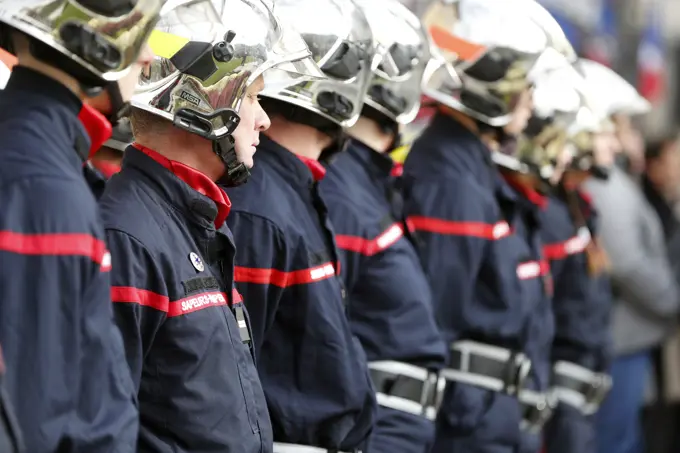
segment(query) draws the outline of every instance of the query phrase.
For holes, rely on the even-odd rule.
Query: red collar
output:
[[[318,182],[324,178],[326,174],[326,168],[320,163],[316,160],[308,158],[303,156],[297,155],[298,158],[307,166],[311,173],[314,180]]]
[[[502,174],[507,183],[528,200],[543,210],[547,207],[548,199],[543,195],[538,192],[533,188],[526,184],[521,183],[517,178],[512,175],[503,172]]]
[[[115,174],[119,172],[121,168],[120,165],[110,162],[98,160],[91,160],[92,165],[104,175],[108,180]]]
[[[78,116],[79,120],[84,127],[90,139],[91,143],[89,153],[89,158],[91,158],[103,145],[112,135],[112,126],[105,116],[98,111],[87,104],[83,104],[82,108]]]
[[[394,161],[393,166],[391,172],[390,171],[391,176],[395,177],[399,177],[403,176],[404,168],[403,164]]]
[[[218,210],[218,214],[214,221],[215,227],[219,229],[224,223],[230,211],[231,203],[226,193],[213,181],[204,174],[194,169],[179,162],[170,160],[155,151],[136,143],[132,143],[134,147],[142,152],[167,169],[192,188],[203,195],[205,195],[216,203]]]

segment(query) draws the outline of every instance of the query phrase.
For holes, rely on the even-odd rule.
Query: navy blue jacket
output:
[[[607,276],[603,269],[594,269],[596,254],[603,253],[596,241],[595,215],[592,209],[582,197],[572,193],[573,213],[580,212],[580,220],[573,218],[565,197],[565,192],[550,197],[547,209],[541,212],[542,234],[545,256],[549,259],[554,282],[554,298],[553,307],[555,315],[556,330],[552,353],[553,361],[563,360],[573,362],[597,371],[605,370],[608,365],[610,344],[608,322],[611,305],[611,295]]]
[[[7,366],[6,385],[26,442],[26,451],[31,453],[76,452],[129,452],[134,450],[138,429],[138,416],[132,384],[119,331],[113,322],[109,280],[110,260],[95,200],[83,177],[82,166],[90,147],[89,138],[78,118],[83,105],[70,91],[53,80],[18,66],[0,97],[0,206],[0,338]]]
[[[441,369],[447,357],[447,349],[439,333],[434,317],[429,286],[404,221],[403,208],[396,185],[396,178],[392,176],[393,162],[389,156],[379,154],[357,141],[352,141],[347,151],[336,157],[321,185],[322,193],[329,206],[329,213],[336,235],[336,242],[341,252],[342,274],[349,297],[349,313],[352,330],[361,342],[369,361],[397,360],[432,369]]]
[[[97,169],[93,166],[91,162],[87,162],[83,168],[83,175],[95,198],[98,199],[103,195],[106,185],[107,180],[105,176]]]
[[[550,386],[550,349],[553,333],[553,321],[550,303],[548,265],[543,261],[535,206],[514,191],[502,177],[491,160],[491,152],[476,136],[451,117],[439,113],[414,143],[405,163],[404,172],[405,207],[409,223],[413,226],[421,260],[431,286],[436,317],[445,341],[472,340],[525,353],[533,362],[528,385],[534,389],[543,391]],[[537,439],[521,434],[519,405],[513,397],[457,383],[448,387],[440,414],[434,452],[444,452],[456,449],[512,447],[516,448],[533,447]]]
[[[338,258],[325,206],[311,171],[300,158],[263,135],[248,184],[227,191],[234,205],[228,220],[239,248],[235,279],[251,315],[259,370],[266,394],[276,441],[309,445],[330,449],[350,450],[359,447],[369,434],[375,417],[376,403],[363,352],[350,330],[346,316],[345,293],[337,268]],[[318,177],[324,169],[314,160],[312,165]]]
[[[112,298],[116,320],[123,335],[128,363],[140,403],[140,433],[137,452],[193,453],[222,452],[258,453],[272,451],[272,436],[264,397],[249,347],[247,321],[241,298],[233,288],[233,263],[235,248],[231,234],[224,222],[230,206],[227,196],[204,175],[181,164],[169,161],[154,151],[143,148],[128,147],[121,171],[111,179],[100,202],[113,261]]]
[[[432,288],[435,310],[443,334],[448,342],[464,339],[479,341],[527,353],[534,362],[533,375],[537,389],[547,389],[549,382],[549,367],[547,361],[553,334],[553,324],[549,295],[546,290],[547,264],[542,260],[537,219],[534,212],[503,179],[490,160],[490,151],[480,140],[456,121],[439,113],[413,146],[404,167],[406,209],[419,241],[421,258]]]

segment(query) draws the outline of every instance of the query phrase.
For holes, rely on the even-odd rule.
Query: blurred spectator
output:
[[[680,150],[677,134],[671,134],[659,140],[648,143],[645,152],[645,173],[642,179],[642,187],[648,201],[657,213],[663,229],[667,245],[668,257],[676,279],[680,284],[680,223],[674,210],[680,200]],[[644,418],[648,453],[675,453],[680,439],[680,435],[677,431],[677,424],[680,419],[677,402],[678,386],[674,383],[680,374],[680,358],[678,354],[680,337],[677,336],[655,350],[654,359],[656,396],[652,404],[645,409]]]
[[[644,400],[644,391],[651,364],[651,351],[663,342],[673,329],[678,308],[678,288],[667,258],[665,238],[660,222],[652,206],[648,203],[638,182],[644,167],[644,148],[639,132],[632,127],[628,118],[622,115],[615,118],[618,138],[623,150],[618,161],[623,163],[630,173],[618,166],[613,169],[608,181],[590,180],[586,184],[593,197],[594,204],[601,217],[602,244],[611,259],[612,285],[614,304],[612,314],[612,329],[614,358],[611,371],[614,384],[611,393],[602,406],[598,418],[598,440],[600,453],[640,453],[644,450],[639,416]]]
[[[679,224],[674,211],[680,197],[680,148],[677,133],[659,140],[648,144],[645,155],[646,161],[646,167],[642,182],[645,195],[647,199],[657,213],[661,222],[666,240],[669,241],[676,231]]]

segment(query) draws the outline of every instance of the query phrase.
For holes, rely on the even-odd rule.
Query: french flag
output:
[[[601,0],[599,7],[600,9],[598,22],[595,28],[590,35],[584,40],[583,49],[583,57],[597,62],[611,68],[614,62],[615,58],[617,35],[617,25],[615,12],[612,0]]]
[[[638,90],[640,94],[648,100],[653,103],[659,100],[665,93],[666,71],[664,61],[664,42],[662,34],[661,21],[661,7],[657,0],[650,7],[646,26],[643,32],[638,49]]]

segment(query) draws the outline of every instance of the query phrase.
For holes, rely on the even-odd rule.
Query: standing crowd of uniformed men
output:
[[[326,453],[538,453],[594,453],[594,414],[607,392],[609,293],[606,256],[598,245],[595,212],[580,187],[587,178],[606,178],[613,161],[614,110],[639,105],[639,97],[619,76],[591,61],[579,60],[556,21],[534,0],[434,0],[422,20],[394,0],[0,0],[0,45],[17,58],[0,99],[0,236],[1,452],[54,453]],[[436,106],[436,115],[412,145],[403,166],[389,156],[400,144],[400,130],[416,117],[423,94]],[[125,149],[121,167],[116,169],[115,154]]]

